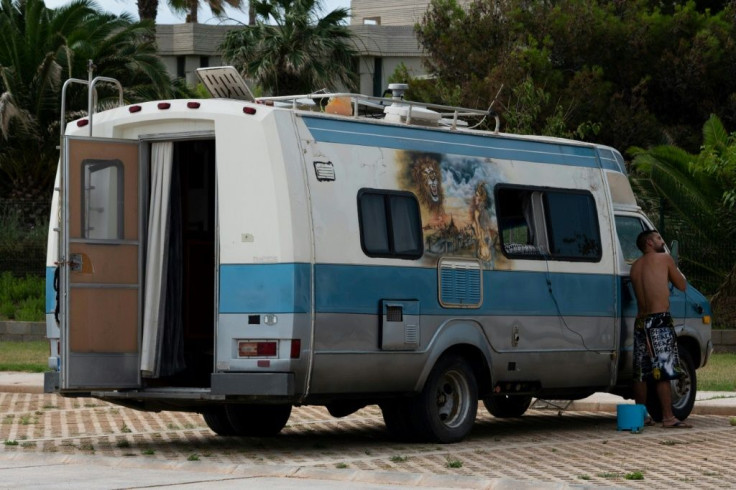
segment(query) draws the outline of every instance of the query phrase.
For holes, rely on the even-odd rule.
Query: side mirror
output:
[[[675,264],[679,266],[679,244],[678,240],[673,240],[670,246],[670,254],[673,258],[675,262]]]

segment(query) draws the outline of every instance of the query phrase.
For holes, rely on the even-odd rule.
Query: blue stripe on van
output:
[[[558,314],[555,298],[563,315],[570,316],[613,316],[615,312],[614,296],[615,278],[610,275],[582,274],[550,274],[549,278],[554,292],[554,300],[548,289],[546,273],[514,271],[483,271],[483,302],[480,308],[466,309],[444,308],[439,305],[438,294],[437,269],[357,266],[323,264],[315,266],[315,299],[317,312],[353,313],[377,313],[380,299],[410,299],[420,301],[421,314],[447,314],[451,309],[460,315],[510,315],[522,313],[533,316],[553,316]]]
[[[315,309],[320,313],[378,314],[380,299],[407,300],[419,300],[422,314],[446,315],[450,310],[459,315],[509,315],[556,316],[559,309],[565,316],[613,316],[615,311],[614,298],[615,277],[608,275],[582,274],[552,274],[529,272],[483,271],[483,302],[480,308],[460,309],[441,307],[438,301],[437,268],[427,268],[317,264],[315,268]],[[310,310],[309,264],[294,264],[221,265],[220,277],[220,313],[302,313]],[[554,300],[548,289],[547,281],[548,276],[554,292]]]
[[[310,264],[300,263],[281,263],[277,264],[229,265],[222,265],[220,269],[220,285],[219,290],[220,298],[219,313],[248,313],[257,312],[280,313],[300,313],[309,312],[311,303],[310,282]]]
[[[583,146],[570,145],[554,141],[537,141],[508,138],[492,135],[473,135],[434,129],[375,124],[345,120],[339,120],[310,116],[302,116],[305,123],[317,142],[324,142],[398,149],[492,158],[599,168],[600,164],[594,148]]]
[[[56,293],[53,286],[54,280],[54,274],[57,267],[51,267],[47,266],[46,269],[45,305],[45,309],[46,313],[53,313],[55,309],[56,301]]]

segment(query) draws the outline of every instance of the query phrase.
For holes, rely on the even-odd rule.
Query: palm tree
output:
[[[655,147],[648,150],[634,148],[629,152],[634,156],[633,163],[632,184],[641,194],[655,196],[664,202],[669,217],[684,223],[683,232],[689,230],[699,236],[699,250],[683,254],[683,268],[710,274],[720,282],[712,299],[717,320],[725,324],[736,324],[736,256],[732,244],[736,231],[736,219],[734,215],[736,188],[736,133],[728,134],[719,119],[714,115],[703,126],[703,145],[698,155],[690,154],[679,148],[669,145]]]
[[[162,98],[174,95],[176,89],[169,80],[165,67],[156,55],[155,46],[150,40],[152,21],[135,23],[129,15],[117,16],[101,12],[91,0],[75,0],[59,9],[48,9],[42,0],[0,0],[0,142],[0,195],[36,197],[47,196],[54,176],[58,153],[56,146],[59,140],[60,90],[64,80],[70,77],[87,79],[87,60],[94,59],[97,66],[96,75],[115,77],[126,87],[125,98],[132,101],[155,95]],[[86,96],[72,93],[67,106],[70,113],[86,110]],[[105,88],[99,90],[101,103],[105,104]]]
[[[235,66],[246,78],[252,79],[267,92],[276,95],[288,95],[311,92],[317,89],[335,90],[342,86],[351,91],[354,87],[353,61],[356,53],[351,44],[352,35],[345,23],[348,16],[348,9],[340,8],[333,10],[323,17],[319,16],[321,5],[319,0],[264,0],[254,2],[257,20],[255,25],[228,32],[221,47],[224,59]]]
[[[168,4],[171,8],[173,12],[181,14],[186,14],[186,23],[198,23],[198,10],[202,4],[201,0],[168,0]],[[205,2],[216,17],[221,18],[225,16],[224,4],[226,4],[238,10],[242,9],[243,0],[206,0]]]

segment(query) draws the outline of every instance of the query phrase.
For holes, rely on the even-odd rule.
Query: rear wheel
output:
[[[225,406],[216,406],[206,409],[202,414],[203,418],[210,429],[217,434],[223,436],[232,436],[237,434],[231,423],[226,412]]]
[[[418,438],[441,443],[451,443],[460,441],[471,431],[476,417],[478,398],[477,382],[472,368],[463,358],[456,356],[447,356],[439,359],[432,370],[420,395],[412,401],[411,419]]]
[[[391,400],[381,403],[380,406],[386,428],[393,438],[399,441],[411,441],[416,439],[416,432],[412,424],[411,413],[411,400],[399,399],[397,400]]]
[[[527,410],[531,404],[532,397],[525,395],[492,395],[487,397],[483,401],[484,405],[490,414],[498,418],[512,418],[522,416]]]
[[[226,408],[228,419],[234,430],[236,436],[251,436],[260,437],[275,436],[281,431],[288,421],[292,409],[291,405],[228,405]]]
[[[688,350],[680,345],[678,351],[680,366],[684,374],[682,378],[671,381],[672,399],[672,407],[674,415],[677,419],[682,420],[686,419],[691,413],[695,403],[697,382],[696,373],[696,367],[692,357]],[[647,401],[646,406],[649,413],[655,421],[661,422],[663,417],[655,383],[648,383],[647,390]]]

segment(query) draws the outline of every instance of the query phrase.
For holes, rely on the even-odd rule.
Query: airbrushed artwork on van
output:
[[[432,257],[448,254],[478,258],[491,268],[507,261],[501,253],[493,194],[493,185],[501,179],[497,168],[489,159],[456,156],[445,154],[404,151],[399,150],[396,155],[399,171],[400,188],[414,193],[418,198],[421,210],[426,254]]]

